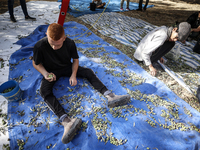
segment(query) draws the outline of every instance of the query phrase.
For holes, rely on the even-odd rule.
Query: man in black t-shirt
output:
[[[191,38],[197,40],[197,41],[194,47],[193,46],[193,51],[200,54],[200,36],[199,38],[200,32],[200,11],[198,12],[193,13],[190,17],[189,15],[189,19],[188,17],[187,21],[191,26],[191,32],[189,36]]]
[[[64,133],[61,141],[65,144],[69,143],[73,138],[77,129],[80,127],[82,120],[78,118],[72,118],[68,117],[64,109],[56,98],[53,94],[52,90],[54,85],[59,78],[63,76],[69,77],[69,82],[71,86],[75,86],[77,83],[76,77],[86,78],[90,82],[94,88],[104,95],[108,100],[108,107],[113,107],[121,105],[127,104],[130,99],[130,95],[122,95],[120,96],[116,95],[107,89],[105,85],[101,82],[91,69],[79,66],[79,57],[77,51],[76,46],[73,40],[71,40],[65,36],[64,29],[62,26],[56,23],[54,23],[48,26],[47,32],[47,36],[42,39],[35,44],[33,52],[33,64],[34,68],[38,71],[44,76],[41,82],[40,93],[44,100],[48,106],[58,117],[62,122],[61,124],[64,126]],[[73,62],[70,60],[73,59]]]
[[[200,32],[200,11],[198,12],[196,12],[189,16],[187,20],[187,21],[191,26],[191,34],[188,36],[192,38],[197,38],[199,36]]]

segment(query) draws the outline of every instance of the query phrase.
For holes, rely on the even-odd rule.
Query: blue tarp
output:
[[[98,30],[98,32],[106,36],[114,39],[123,44],[128,45],[135,49],[136,49],[139,43],[146,34],[153,30],[156,26],[149,23],[140,19],[138,19],[120,14],[115,12],[109,12],[111,13],[105,12],[107,13],[103,13],[103,14],[99,19],[100,14],[97,14],[85,15],[77,18],[80,19],[86,23],[92,25],[95,30]],[[168,60],[168,62],[164,64],[169,68],[181,78],[182,82],[187,84],[194,94],[197,91],[199,75],[200,65],[200,55],[194,52],[193,52],[192,48],[194,47],[195,43],[193,42],[187,42],[186,40],[186,44],[177,41],[175,46],[174,47],[170,52],[174,51],[173,53],[169,54],[167,58],[165,54],[165,56]],[[169,56],[173,54],[177,55],[175,52],[178,52],[178,46],[180,49],[180,57],[177,61],[171,60],[174,58]],[[187,64],[187,69],[184,69]],[[95,24],[94,23],[94,19],[96,21]],[[97,21],[96,20],[96,18],[99,18]]]
[[[101,2],[105,2],[107,6],[107,4],[108,4],[107,8],[106,6],[103,8],[99,8],[94,11],[91,11],[89,7],[92,0],[70,0],[70,4],[69,5],[72,10],[67,12],[69,13],[75,17],[78,17],[87,14],[89,14],[102,13],[104,9],[106,7],[105,13],[106,12],[117,12],[121,11],[120,8],[120,0],[104,0]],[[139,4],[138,3],[130,2],[129,5],[130,10],[134,10],[138,9]],[[126,1],[124,1],[123,8],[125,12],[126,10]],[[153,5],[148,5],[147,8],[149,8],[153,7]],[[58,0],[58,2],[62,2],[62,0]],[[59,8],[61,8],[61,4],[60,3]],[[144,7],[144,4],[143,5]]]
[[[43,76],[33,68],[32,63],[29,57],[33,55],[33,47],[36,42],[44,36],[48,26],[42,25],[35,29],[35,31],[26,38],[21,39],[17,43],[23,46],[10,56],[10,65],[9,80],[14,79],[18,81],[20,88],[24,91],[22,101],[18,102],[11,102],[8,104],[9,130],[10,144],[11,150],[18,149],[17,141],[22,140],[25,142],[24,149],[32,150],[41,149],[47,149],[47,148],[59,150],[66,150],[67,148],[80,150],[95,150],[110,149],[117,150],[121,149],[126,150],[141,149],[190,150],[198,150],[200,147],[199,121],[200,113],[195,110],[171,91],[166,85],[156,78],[150,75],[131,59],[122,53],[122,52],[100,38],[90,31],[84,34],[88,30],[86,27],[75,22],[68,22],[64,24],[65,31],[67,36],[75,40],[80,58],[80,65],[91,68],[105,85],[116,94],[125,94],[129,93],[131,96],[131,100],[129,104],[123,107],[117,107],[110,110],[107,106],[107,102],[106,98],[92,88],[89,82],[84,79],[78,79],[78,85],[74,87],[69,86],[69,77],[62,77],[55,85],[53,90],[55,95],[66,110],[69,116],[82,118],[84,124],[72,141],[66,145],[61,143],[61,139],[63,132],[63,127],[59,124],[59,120],[48,108],[39,94],[40,83]]]

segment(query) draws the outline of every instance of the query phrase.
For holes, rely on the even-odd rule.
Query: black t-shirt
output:
[[[191,28],[198,28],[200,25],[200,21],[198,17],[199,13],[200,12],[195,12],[197,13],[194,13],[190,16],[189,17],[187,20],[187,21],[191,26]]]
[[[59,49],[57,50],[53,50],[48,41],[47,37],[44,37],[35,44],[33,52],[33,60],[34,60],[36,65],[38,65],[41,63],[47,71],[49,71],[58,70],[72,65],[71,59],[78,59],[79,57],[77,51],[76,46],[74,41],[68,38],[63,42],[63,46]]]

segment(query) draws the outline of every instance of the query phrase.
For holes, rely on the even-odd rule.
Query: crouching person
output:
[[[96,8],[102,8],[107,4],[104,2],[102,2],[102,0],[94,0],[91,2],[96,4]]]
[[[78,118],[72,118],[68,117],[64,109],[56,98],[53,93],[53,87],[56,82],[59,78],[64,76],[69,78],[69,82],[71,86],[75,86],[77,83],[77,77],[85,78],[91,83],[93,87],[105,96],[108,100],[108,107],[113,107],[126,104],[130,99],[130,95],[122,95],[120,96],[116,95],[107,89],[105,85],[101,82],[91,69],[86,68],[79,66],[79,58],[76,46],[73,40],[69,39],[65,35],[63,26],[56,23],[54,23],[48,26],[46,35],[48,36],[43,38],[35,44],[33,52],[33,64],[34,68],[42,74],[43,78],[41,82],[40,93],[44,100],[48,106],[53,112],[61,121],[64,128],[64,133],[61,141],[65,144],[69,143],[74,137],[75,133],[82,123],[82,119]],[[72,58],[73,62],[70,62]]]
[[[186,22],[182,22],[176,27],[169,27],[169,28],[165,26],[158,27],[153,30],[146,35],[141,41],[138,46],[134,54],[135,59],[137,59],[137,60],[145,63],[145,65],[149,67],[152,76],[155,76],[157,71],[153,66],[152,64],[158,61],[159,59],[161,63],[163,63],[163,59],[162,56],[163,56],[169,52],[174,46],[176,41],[179,41],[184,42],[187,38],[190,33],[191,29],[191,25],[190,24]]]

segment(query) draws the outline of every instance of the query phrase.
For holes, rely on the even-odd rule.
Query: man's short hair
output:
[[[49,37],[55,41],[58,41],[62,36],[63,38],[64,33],[65,34],[63,26],[59,25],[61,24],[55,23],[51,23],[53,24],[50,24],[47,30],[48,34]]]

